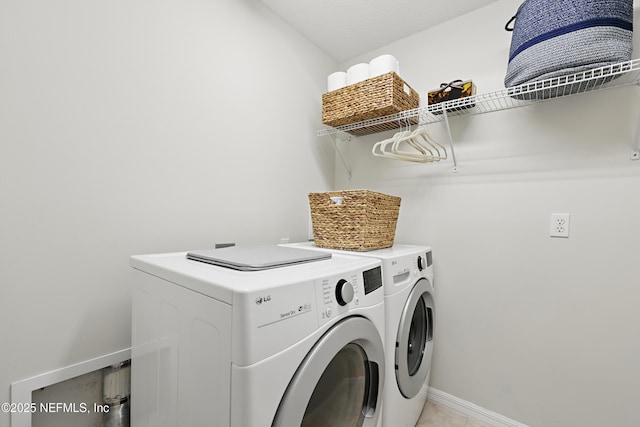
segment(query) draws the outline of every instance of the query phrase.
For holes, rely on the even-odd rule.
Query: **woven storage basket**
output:
[[[393,71],[349,86],[326,93],[322,95],[322,119],[323,123],[332,127],[342,126],[397,113],[402,111],[419,108],[419,94],[408,85]],[[401,125],[406,126],[408,123],[392,122],[359,128],[348,132],[354,135],[363,135],[397,128]],[[417,124],[417,118],[410,118],[411,124]]]
[[[310,193],[309,198],[315,245],[324,248],[338,249],[356,251],[365,251],[390,247],[393,245],[401,198],[366,190],[347,190],[336,192]],[[336,204],[331,197],[342,197],[342,204]]]

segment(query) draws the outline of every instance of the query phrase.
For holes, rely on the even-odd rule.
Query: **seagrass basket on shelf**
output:
[[[406,83],[393,71],[385,74],[375,77],[326,93],[322,94],[322,120],[324,124],[333,127],[337,127],[398,113],[402,111],[414,109],[419,107],[419,94]],[[361,127],[347,131],[357,136],[394,129],[399,127],[418,123],[417,117],[412,117],[405,122],[393,121]]]
[[[366,251],[390,247],[393,245],[401,198],[367,190],[347,190],[332,192],[310,193],[309,198],[314,238],[314,242],[317,247],[355,251]]]

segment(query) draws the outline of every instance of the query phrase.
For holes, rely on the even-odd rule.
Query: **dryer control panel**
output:
[[[389,295],[393,294],[406,286],[413,284],[415,280],[421,277],[425,277],[431,281],[433,280],[433,263],[431,250],[428,250],[389,259],[385,260],[384,280],[393,285],[385,287],[385,294]]]
[[[422,271],[427,268],[431,267],[432,263],[432,253],[433,252],[429,251],[422,255],[422,254],[417,257],[417,265],[419,270]]]

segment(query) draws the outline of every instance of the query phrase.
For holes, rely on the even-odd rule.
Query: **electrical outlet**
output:
[[[566,213],[562,214],[558,213],[553,213],[555,214],[551,214],[550,229],[550,237],[562,237],[567,238],[569,237],[570,215]]]

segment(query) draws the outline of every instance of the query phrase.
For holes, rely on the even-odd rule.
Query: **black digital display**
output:
[[[365,295],[370,293],[370,292],[374,291],[382,286],[382,280],[381,267],[379,266],[372,269],[363,272]]]

